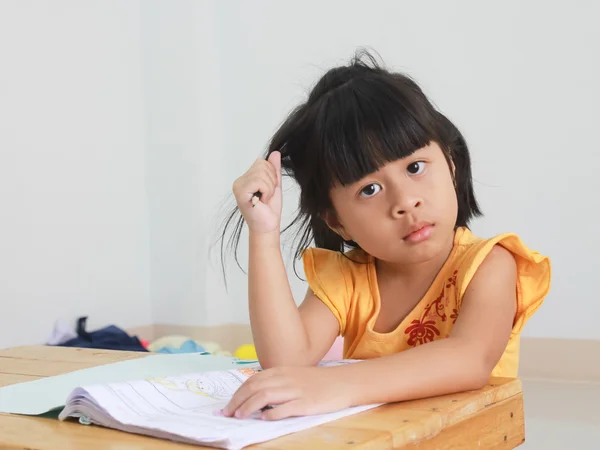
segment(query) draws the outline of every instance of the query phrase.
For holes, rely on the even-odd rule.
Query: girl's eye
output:
[[[375,195],[382,190],[381,186],[378,184],[373,183],[365,187],[361,190],[360,195],[362,197],[371,197]]]
[[[421,173],[425,168],[425,162],[423,161],[418,161],[409,165],[407,169],[408,172],[413,175],[417,175]]]

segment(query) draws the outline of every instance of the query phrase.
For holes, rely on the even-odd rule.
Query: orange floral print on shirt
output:
[[[435,337],[440,335],[440,331],[436,325],[438,319],[445,323],[448,317],[445,312],[445,308],[448,302],[445,302],[445,290],[450,288],[456,286],[457,270],[455,270],[452,275],[447,281],[441,291],[440,295],[432,302],[426,306],[420,319],[416,319],[412,321],[410,326],[406,328],[405,333],[409,335],[407,342],[411,347],[433,341]],[[450,318],[455,323],[458,316],[457,308],[453,308]]]

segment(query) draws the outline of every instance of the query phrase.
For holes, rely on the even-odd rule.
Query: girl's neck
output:
[[[417,264],[412,264],[392,263],[376,259],[376,267],[378,278],[392,278],[410,285],[414,283],[418,284],[425,280],[433,280],[442,268],[447,260],[453,248],[455,235],[453,232],[442,249],[435,257]]]

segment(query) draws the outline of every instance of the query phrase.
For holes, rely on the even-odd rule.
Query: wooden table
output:
[[[511,449],[524,443],[524,422],[523,399],[520,380],[514,379],[492,379],[487,387],[482,390],[384,406],[313,428],[250,447],[254,449],[303,449],[314,448],[382,450],[396,448],[409,449]],[[0,414],[0,449],[6,449],[117,450],[158,450],[203,448],[92,426],[83,426],[74,421],[61,422],[56,419]],[[94,366],[147,356],[143,353],[39,346],[28,346],[0,350],[0,386],[32,380]]]

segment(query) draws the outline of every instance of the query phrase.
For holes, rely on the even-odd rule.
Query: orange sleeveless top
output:
[[[492,372],[492,376],[503,377],[516,377],[518,369],[520,332],[527,321],[542,303],[550,287],[551,268],[549,259],[527,248],[516,234],[504,234],[488,239],[476,238],[468,228],[457,228],[450,255],[425,295],[394,331],[387,333],[377,333],[374,329],[380,306],[374,258],[359,250],[353,250],[348,254],[349,258],[338,252],[315,248],[307,249],[303,254],[304,270],[310,287],[315,294],[332,312],[339,322],[340,333],[344,338],[344,359],[367,359],[396,353],[449,336],[460,312],[462,299],[471,280],[480,265],[495,245],[501,245],[514,255],[517,266],[517,309],[510,339],[500,360]],[[362,257],[365,263],[356,262]]]

